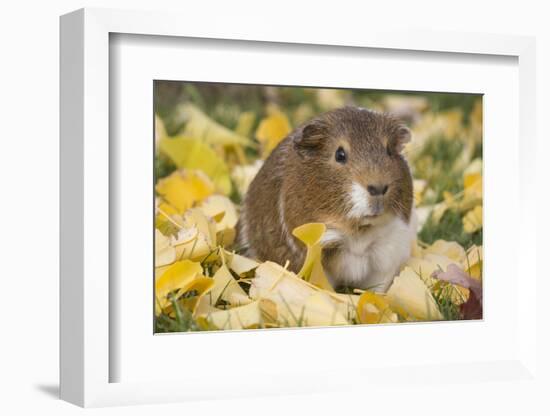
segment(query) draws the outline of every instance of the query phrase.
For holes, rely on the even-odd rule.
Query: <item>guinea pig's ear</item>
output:
[[[320,120],[315,120],[302,127],[302,128],[294,138],[294,146],[298,153],[303,157],[310,155],[321,146],[328,134],[328,127],[326,123]]]
[[[393,134],[388,146],[388,150],[397,153],[401,153],[407,143],[411,141],[411,132],[408,127],[403,125],[399,125]]]

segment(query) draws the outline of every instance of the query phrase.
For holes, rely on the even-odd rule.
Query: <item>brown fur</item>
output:
[[[349,233],[365,232],[359,221],[346,216],[350,209],[349,190],[353,180],[366,187],[370,185],[388,185],[388,192],[381,198],[385,211],[390,211],[408,223],[413,200],[412,181],[408,165],[400,152],[409,135],[409,131],[388,115],[354,107],[343,107],[323,114],[295,130],[279,144],[267,159],[248,190],[237,227],[237,242],[245,248],[245,253],[262,261],[271,260],[283,265],[288,260],[290,270],[298,271],[304,260],[305,246],[291,234],[294,228],[309,222],[321,222]],[[334,156],[339,145],[346,150],[348,161],[343,165],[336,162]],[[285,228],[280,222],[280,206],[283,206]],[[323,256],[328,256],[335,247],[326,247]]]

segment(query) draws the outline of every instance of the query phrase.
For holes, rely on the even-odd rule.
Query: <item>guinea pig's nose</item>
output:
[[[368,193],[373,196],[383,195],[387,192],[388,188],[388,186],[386,185],[376,185],[378,186],[372,185],[368,185],[367,188]]]

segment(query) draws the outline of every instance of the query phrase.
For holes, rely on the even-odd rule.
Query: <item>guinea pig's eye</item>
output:
[[[344,164],[347,160],[347,156],[345,150],[341,147],[339,147],[336,151],[335,156],[335,160],[339,163]]]

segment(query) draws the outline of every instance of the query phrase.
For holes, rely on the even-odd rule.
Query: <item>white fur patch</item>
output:
[[[369,205],[368,200],[369,196],[367,190],[363,186],[356,182],[352,182],[351,190],[349,194],[349,198],[351,203],[351,208],[347,215],[351,218],[360,218],[369,215]]]
[[[330,258],[329,264],[326,265],[326,271],[334,285],[347,285],[377,291],[386,291],[391,284],[400,267],[410,257],[411,243],[415,235],[414,226],[407,224],[399,218],[391,216],[381,224],[372,227],[357,236],[345,236],[342,241],[341,248],[336,255]]]
[[[343,234],[339,231],[335,229],[329,228],[328,228],[323,235],[321,239],[321,243],[323,246],[342,241],[344,238]]]

